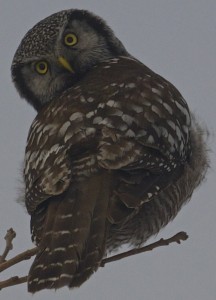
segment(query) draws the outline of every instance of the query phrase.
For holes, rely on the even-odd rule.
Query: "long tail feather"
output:
[[[109,176],[101,174],[92,177],[76,186],[69,189],[60,201],[59,198],[51,199],[48,204],[46,219],[43,234],[39,246],[39,251],[31,267],[28,278],[28,290],[33,293],[42,289],[56,289],[65,286],[73,287],[81,285],[99,266],[104,254],[105,240],[106,236],[107,224],[106,218],[108,206],[109,192]]]

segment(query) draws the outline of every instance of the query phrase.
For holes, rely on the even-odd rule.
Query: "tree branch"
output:
[[[102,267],[106,266],[104,265],[111,262],[117,261],[124,258],[138,254],[146,252],[151,251],[156,248],[163,246],[167,246],[170,244],[175,242],[179,244],[182,242],[180,241],[185,241],[188,237],[187,233],[185,232],[180,232],[170,238],[166,239],[160,239],[160,240],[156,242],[140,248],[136,248],[110,257],[103,259],[100,266]]]
[[[27,282],[27,276],[20,277],[16,276],[15,276],[13,277],[12,277],[4,281],[0,281],[0,290],[4,288],[20,284]]]
[[[9,229],[8,229],[6,234],[4,238],[6,240],[6,244],[5,249],[3,253],[0,257],[0,264],[5,261],[6,258],[9,252],[9,251],[13,249],[13,245],[12,242],[13,240],[16,236],[16,232],[11,228]]]
[[[187,233],[185,232],[180,232],[170,238],[166,239],[161,239],[158,241],[149,245],[140,248],[136,248],[129,251],[118,254],[107,258],[103,259],[100,266],[103,267],[108,263],[112,262],[141,253],[148,252],[146,251],[151,251],[154,249],[162,246],[166,246],[172,243],[176,243],[180,244],[182,242],[180,241],[185,241],[188,237]],[[11,267],[12,266],[22,261],[29,259],[37,253],[38,249],[37,247],[30,249],[23,252],[14,257],[7,261],[3,261],[0,265],[0,272]],[[15,276],[3,281],[0,282],[0,289],[19,284],[27,282],[27,276],[20,277],[16,276]],[[7,240],[5,236],[7,246],[9,250],[6,254],[5,258],[6,257],[8,253],[12,248],[10,248],[12,245],[12,241],[15,235],[7,245]],[[3,255],[6,252],[4,251]]]
[[[31,249],[30,249],[23,252],[8,260],[0,264],[0,272],[5,271],[3,270],[7,269],[12,266],[22,261],[30,259],[33,256],[38,252],[38,248],[36,247]]]

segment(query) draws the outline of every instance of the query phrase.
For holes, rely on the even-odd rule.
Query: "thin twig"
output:
[[[170,244],[175,242],[179,244],[188,238],[188,236],[186,232],[180,232],[178,233],[172,237],[167,239],[160,239],[160,240],[156,242],[143,247],[130,250],[126,252],[121,253],[107,258],[103,259],[100,266],[102,267],[106,266],[104,265],[111,262],[117,261],[124,258],[149,251],[151,251],[156,248],[163,246],[166,246]]]
[[[149,245],[139,248],[135,249],[103,259],[100,266],[104,267],[107,263],[115,261],[131,256],[149,251],[151,251],[156,248],[163,246],[166,246],[170,244],[175,242],[179,244],[188,238],[188,236],[186,232],[180,232],[178,233],[172,237],[167,239],[161,239],[158,241]],[[7,261],[0,264],[0,272],[24,260],[30,259],[33,256],[38,252],[38,248],[36,247],[31,249],[30,249],[23,252],[11,259]],[[0,282],[0,289],[19,284],[27,282],[27,276],[21,277],[15,276],[3,281]]]
[[[27,276],[20,277],[16,276],[12,277],[4,281],[1,281],[0,284],[0,290],[4,288],[20,284],[27,282]]]
[[[16,237],[16,232],[12,229],[14,228],[9,228],[11,229],[8,229],[6,234],[4,238],[6,240],[6,244],[5,249],[3,253],[0,257],[0,263],[4,262],[9,252],[9,251],[13,249],[13,245],[12,242],[15,237]]]
[[[38,248],[36,247],[31,249],[30,249],[23,252],[12,258],[11,259],[4,262],[0,264],[0,272],[5,271],[3,270],[7,269],[12,266],[24,260],[28,260],[29,259],[33,256],[38,252]]]

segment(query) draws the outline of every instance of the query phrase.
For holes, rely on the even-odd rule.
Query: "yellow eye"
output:
[[[77,44],[78,40],[78,39],[76,35],[72,33],[69,33],[65,35],[64,40],[65,45],[69,46],[73,46]]]
[[[48,69],[48,63],[45,61],[40,61],[35,64],[35,69],[37,73],[41,75],[45,75],[47,73]]]

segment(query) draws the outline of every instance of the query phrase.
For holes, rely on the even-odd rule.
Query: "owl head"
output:
[[[12,78],[19,93],[25,99],[37,110],[47,103],[85,76],[86,73],[97,64],[110,58],[129,55],[122,44],[103,20],[88,11],[72,9],[62,11],[54,14],[39,22],[30,30],[26,34],[20,44],[14,56],[11,69],[12,73]]]

